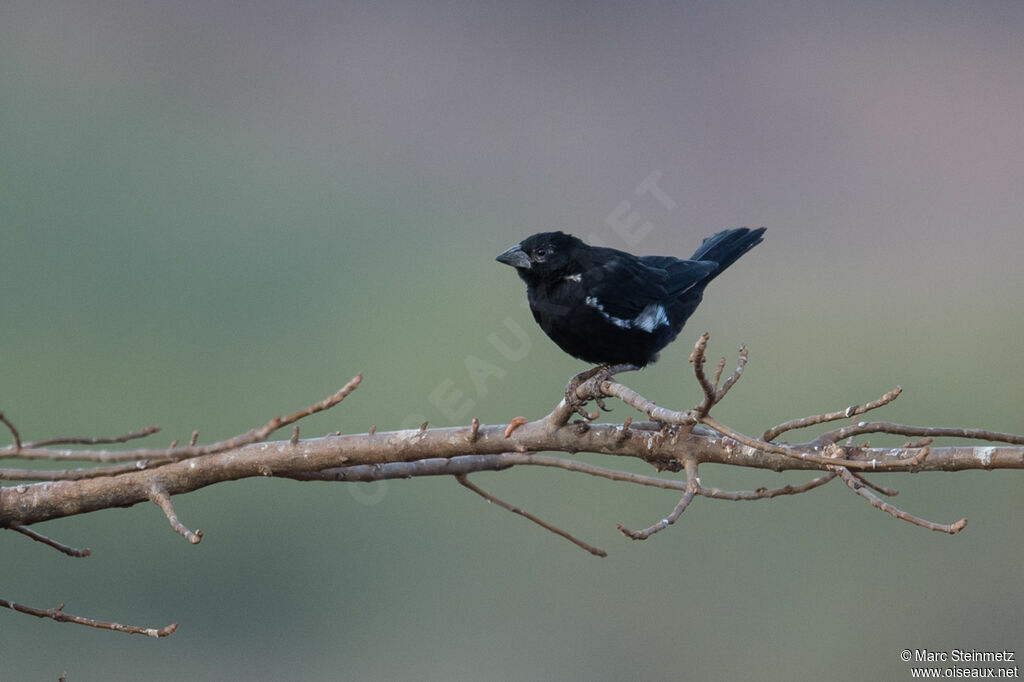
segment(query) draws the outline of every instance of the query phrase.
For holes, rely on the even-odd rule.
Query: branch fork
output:
[[[660,408],[625,386],[609,381],[602,383],[600,389],[603,395],[617,397],[659,423],[681,425],[691,430],[697,424],[705,425],[734,442],[758,451],[779,454],[821,466],[831,473],[812,482],[815,488],[838,476],[852,490],[877,508],[897,518],[934,531],[955,534],[967,526],[966,518],[950,524],[941,524],[918,518],[878,498],[872,490],[891,496],[898,492],[872,483],[855,471],[897,469],[917,470],[928,455],[933,436],[950,435],[1018,443],[1019,436],[963,429],[947,429],[860,422],[854,426],[833,430],[802,446],[785,445],[774,442],[781,434],[797,429],[857,416],[892,403],[903,391],[899,386],[875,400],[841,410],[791,420],[767,429],[759,439],[746,436],[720,423],[710,416],[711,409],[720,402],[739,379],[747,363],[748,355],[746,347],[741,347],[736,369],[719,389],[719,382],[727,360],[721,358],[710,380],[704,372],[705,356],[709,335],[705,332],[698,340],[690,357],[695,377],[704,395],[703,401],[688,412],[671,412]],[[855,445],[839,446],[835,441],[867,433],[900,433],[925,437],[922,441],[905,443],[897,459],[884,461],[852,459],[850,455],[864,451]],[[687,492],[667,518],[641,531],[629,531],[620,525],[619,530],[632,539],[645,539],[674,523],[696,495],[703,494],[697,475],[698,461],[690,456],[683,461],[687,476]]]
[[[63,446],[125,443],[158,432],[153,426],[111,438],[55,438],[26,442],[10,419],[0,412],[0,421],[12,435],[13,444],[0,449],[0,459],[93,462],[100,466],[50,470],[0,467],[0,480],[41,482],[0,487],[0,525],[73,557],[87,557],[91,550],[72,548],[28,527],[37,522],[112,507],[125,507],[148,501],[160,506],[172,529],[196,545],[204,535],[180,522],[172,503],[173,496],[224,481],[259,476],[335,482],[373,481],[424,476],[450,476],[473,493],[570,541],[596,557],[607,552],[491,494],[469,480],[469,475],[484,471],[501,471],[518,466],[540,466],[677,492],[682,495],[667,517],[637,531],[618,523],[619,532],[634,540],[644,540],[674,524],[697,497],[748,502],[808,492],[839,478],[854,493],[893,517],[932,530],[956,535],[968,524],[966,518],[947,525],[917,518],[881,498],[897,495],[897,491],[874,483],[865,476],[874,471],[948,471],[1003,468],[1024,469],[1024,436],[974,429],[928,427],[861,421],[835,428],[806,443],[783,443],[778,437],[795,430],[855,418],[888,405],[902,393],[898,387],[869,402],[783,422],[752,438],[717,421],[711,413],[741,378],[749,357],[745,347],[740,348],[734,370],[726,377],[727,360],[721,357],[709,375],[705,371],[708,334],[703,334],[696,343],[689,359],[703,399],[690,410],[673,410],[656,404],[612,377],[630,367],[599,367],[574,377],[558,405],[546,416],[533,422],[518,416],[507,424],[483,425],[475,417],[468,426],[380,432],[374,426],[366,433],[300,439],[298,421],[336,405],[358,387],[363,377],[357,374],[345,387],[318,403],[221,442],[200,445],[195,430],[185,446],[123,450],[83,450]],[[819,470],[813,481],[779,488],[730,491],[704,486],[698,474],[702,463],[716,463],[776,470]],[[682,480],[617,471],[572,459],[538,454],[546,451],[587,452],[640,458],[660,471],[683,472]],[[162,637],[174,631],[176,624],[156,630],[69,616],[61,609],[38,609],[0,600],[0,606],[58,621]],[[616,398],[646,416],[647,422],[628,417],[620,424],[596,423],[599,412],[587,413],[582,406],[591,399],[604,410],[606,398]],[[853,442],[856,437],[875,433],[896,434],[911,438],[899,448],[873,448]],[[933,438],[952,437],[1002,444],[973,447],[934,447]],[[266,442],[270,434],[289,425],[293,427],[288,441]]]

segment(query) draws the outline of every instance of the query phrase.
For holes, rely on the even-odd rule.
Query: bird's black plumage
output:
[[[765,229],[739,228],[720,232],[705,239],[689,261],[667,256],[636,256],[616,249],[590,246],[573,236],[558,231],[534,234],[498,256],[497,261],[513,266],[527,286],[528,301],[534,317],[546,334],[564,351],[577,358],[595,364],[644,366],[656,360],[659,351],[674,340],[700,302],[706,285],[753,246],[761,242]]]

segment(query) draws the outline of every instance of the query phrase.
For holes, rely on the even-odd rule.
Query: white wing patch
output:
[[[643,311],[633,320],[634,324],[641,329],[650,333],[656,328],[663,325],[668,325],[669,321],[664,306],[660,304],[652,303],[645,307]]]
[[[638,328],[651,334],[657,327],[670,324],[663,304],[655,303],[648,304],[632,321],[611,315],[604,310],[603,306],[596,297],[588,296],[585,300],[585,304],[599,311],[609,322],[623,329]]]
[[[578,273],[577,274],[567,275],[564,278],[568,281],[578,282],[576,283],[582,282],[582,274]]]

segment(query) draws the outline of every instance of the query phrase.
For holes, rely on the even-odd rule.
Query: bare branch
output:
[[[336,473],[336,480],[352,480],[356,466],[394,464],[441,458],[498,455],[511,451],[524,456],[546,450],[569,452],[585,451],[640,458],[662,469],[678,469],[686,459],[776,470],[797,469],[830,471],[840,467],[862,471],[926,471],[1007,468],[1024,468],[1024,449],[1013,447],[952,447],[912,450],[905,448],[872,448],[823,442],[782,446],[742,435],[706,415],[700,420],[727,438],[697,427],[691,432],[665,425],[692,426],[698,419],[693,411],[679,412],[660,407],[614,380],[600,382],[601,394],[618,397],[659,423],[559,425],[555,416],[569,412],[562,402],[551,415],[535,422],[514,421],[507,425],[481,426],[478,421],[467,427],[331,436],[293,442],[255,443],[277,428],[336,404],[358,384],[358,375],[342,390],[321,403],[218,444],[178,449],[172,456],[191,455],[190,462],[167,461],[167,450],[137,450],[118,452],[116,459],[135,462],[128,466],[43,473],[18,470],[21,478],[48,476],[48,483],[7,487],[0,499],[0,527],[31,523],[116,506],[126,506],[153,499],[154,486],[169,497],[223,481],[255,476],[273,476],[327,480],[338,467],[349,467],[345,478]],[[913,434],[1003,438],[1009,442],[1024,441],[1024,437],[977,430],[904,427],[882,423],[857,428]],[[55,451],[68,458],[83,457],[79,451],[42,450],[39,455],[54,458]],[[759,499],[760,491],[740,492],[736,499]],[[686,489],[663,481],[659,487]],[[0,474],[13,478],[11,470],[0,470]],[[511,464],[506,458],[498,467]]]
[[[122,473],[137,471],[147,468],[148,462],[144,460],[139,460],[133,464],[104,467],[94,467],[58,470],[9,468],[0,468],[0,480],[25,481],[42,481],[75,480],[115,476]]]
[[[0,457],[8,456],[23,459],[39,459],[108,462],[121,462],[133,460],[149,460],[151,464],[173,462],[232,450],[263,441],[274,432],[299,420],[335,406],[355,390],[363,380],[361,372],[351,379],[343,388],[318,403],[285,417],[275,417],[263,425],[229,439],[203,446],[175,447],[160,449],[139,449],[131,451],[120,451],[56,450],[39,447],[23,447],[17,451],[11,447],[0,448]],[[139,438],[146,429],[127,435]],[[194,431],[193,438],[198,437]]]
[[[715,405],[717,396],[715,385],[707,379],[703,369],[706,348],[709,338],[709,334],[705,332],[700,336],[688,360],[693,366],[693,372],[704,395],[703,402],[694,408],[698,416],[703,416]]]
[[[819,456],[805,451],[806,446],[781,446],[745,436],[707,416],[700,421],[726,436],[753,449],[783,455],[825,467],[841,466],[853,469],[878,471],[887,470],[903,470],[919,464],[919,458],[876,460],[855,460],[846,458],[847,451],[833,443],[828,443],[828,450],[833,456]]]
[[[477,441],[469,442],[471,427],[461,427],[336,436],[303,440],[297,447],[287,441],[253,444],[194,460],[165,464],[156,468],[123,472],[116,476],[11,486],[0,497],[0,528],[17,522],[23,525],[111,507],[126,506],[150,500],[149,491],[154,481],[171,495],[193,491],[214,483],[254,476],[290,476],[343,466],[403,462],[441,457],[548,451],[576,452],[585,451],[638,458],[667,466],[692,454],[700,461],[775,470],[828,470],[837,465],[863,470],[912,471],[948,471],[1003,468],[1024,469],[1024,449],[1017,447],[933,447],[926,460],[907,458],[907,451],[900,448],[839,447],[836,452],[845,455],[840,460],[813,455],[815,444],[784,448],[745,437],[719,424],[728,439],[712,434],[650,431],[651,424],[632,424],[628,438],[619,424],[593,424],[582,434],[575,426],[555,427],[544,419],[520,426],[508,439],[503,437],[508,425],[479,426]],[[713,428],[718,423],[708,417],[705,421]]]
[[[715,400],[716,404],[721,401],[740,378],[747,363],[748,359],[748,351],[746,346],[742,345],[739,350],[737,367],[724,384],[717,392]]]
[[[844,410],[805,417],[791,420],[775,426],[765,431],[761,437],[762,441],[773,441],[784,432],[840,419],[853,417],[888,404],[895,400],[902,393],[902,388],[898,385],[896,388],[873,401],[860,405],[853,405]],[[829,440],[841,440],[836,437]]]
[[[4,413],[0,412],[0,420],[9,430],[14,440],[13,448],[15,452],[19,452],[22,448],[22,445],[19,433],[17,429]]]
[[[203,536],[202,531],[197,529],[194,533],[180,522],[175,512],[169,495],[166,490],[155,484],[151,490],[150,499],[162,509],[173,529],[188,540],[192,544],[198,544],[201,540]]]
[[[416,429],[341,435],[301,439],[297,421],[338,404],[362,382],[361,373],[326,400],[228,439],[201,446],[194,430],[187,446],[158,449],[106,450],[58,449],[48,446],[123,443],[156,432],[155,426],[113,438],[55,438],[24,444],[12,422],[0,414],[15,443],[0,449],[0,458],[102,462],[110,466],[58,470],[0,469],[0,480],[41,482],[0,487],[0,528],[10,528],[72,556],[86,556],[90,550],[69,548],[26,527],[36,522],[151,501],[161,508],[173,529],[196,545],[203,532],[190,530],[177,518],[171,497],[221,482],[257,476],[271,476],[306,481],[369,481],[437,475],[453,475],[462,486],[601,557],[605,552],[479,488],[467,478],[470,473],[521,466],[544,466],[611,480],[679,491],[683,494],[669,516],[638,532],[617,526],[627,537],[643,540],[675,523],[697,496],[734,501],[758,500],[807,492],[840,477],[848,487],[881,511],[922,527],[955,535],[966,526],[966,519],[947,525],[926,521],[902,511],[874,494],[896,495],[898,491],[867,481],[864,471],[952,471],[1024,467],[1024,436],[974,429],[911,426],[881,422],[863,422],[835,429],[808,443],[784,444],[773,442],[787,431],[855,416],[885,406],[900,394],[899,388],[863,405],[783,422],[754,439],[718,422],[709,413],[739,380],[747,362],[747,349],[741,346],[735,371],[720,385],[726,362],[719,361],[710,380],[703,370],[709,336],[701,335],[690,358],[704,398],[693,410],[679,411],[661,407],[610,377],[632,366],[598,367],[573,377],[564,397],[548,415],[533,422],[518,416],[506,424],[483,425],[475,417],[469,426],[430,429],[426,422]],[[824,473],[806,483],[771,489],[729,491],[703,487],[698,474],[699,464],[712,463],[775,470],[816,470]],[[685,480],[621,472],[570,459],[537,454],[544,451],[571,453],[586,452],[641,459],[662,472],[685,470]],[[0,601],[2,606],[41,617],[154,636],[167,636],[177,625],[155,630],[66,616],[61,608],[43,610]],[[628,416],[621,425],[591,423],[600,415],[581,408],[591,398],[603,409],[605,397],[615,397],[646,415],[652,421],[635,423]],[[873,448],[853,443],[853,437],[873,433],[900,434],[916,439],[899,448]],[[933,437],[967,438],[1009,445],[932,447]],[[265,442],[272,433],[293,424],[289,440]],[[568,423],[575,412],[585,419]]]
[[[837,442],[853,436],[877,433],[883,433],[915,437],[938,438],[942,437],[972,439],[994,442],[1001,442],[1018,445],[1024,445],[1024,435],[1020,435],[997,432],[980,429],[912,426],[882,422],[861,422],[821,435],[818,440],[831,440]]]
[[[27,449],[45,447],[60,444],[83,444],[87,445],[123,443],[131,440],[143,438],[156,433],[160,431],[160,427],[155,425],[145,427],[136,431],[130,432],[121,436],[113,437],[59,437],[36,441],[23,445]]]
[[[714,488],[706,488],[700,485],[697,489],[697,494],[716,499],[735,501],[770,499],[777,496],[800,494],[821,486],[831,481],[838,475],[833,471],[822,475],[804,484],[798,485],[787,485],[780,488],[772,489],[761,488],[751,491],[725,491]]]
[[[627,537],[634,540],[643,540],[675,523],[693,500],[699,486],[697,475],[697,461],[691,457],[686,459],[684,465],[687,479],[685,492],[669,516],[642,530],[630,530],[621,524],[617,524],[618,530]]]
[[[601,384],[601,390],[604,394],[618,399],[645,414],[653,421],[667,424],[690,425],[697,423],[697,418],[693,411],[677,411],[658,406],[629,387],[614,381],[608,381]]]
[[[876,484],[870,481],[862,474],[854,472],[850,472],[853,477],[862,484],[884,495],[891,497],[898,495],[898,491],[897,490]]]
[[[32,539],[47,545],[69,556],[80,558],[90,556],[92,551],[88,548],[76,549],[47,537],[30,528],[16,524],[9,527],[10,529],[23,534]]]
[[[610,480],[657,488],[682,491],[687,489],[686,481],[648,476],[604,468],[578,461],[542,455],[504,453],[493,455],[467,455],[448,458],[435,458],[416,461],[342,467],[315,472],[307,472],[287,476],[293,479],[303,481],[370,482],[386,480],[406,479],[424,476],[443,476],[474,473],[484,471],[501,471],[517,466],[537,466],[557,468],[576,473],[582,473]],[[804,484],[788,485],[774,489],[760,488],[748,491],[731,491],[697,485],[696,494],[704,497],[733,501],[749,501],[774,498],[778,496],[799,494],[821,486],[835,478],[836,472],[829,472]]]
[[[655,524],[646,528],[639,530],[631,530],[622,524],[617,524],[618,530],[625,536],[634,540],[643,540],[675,523],[692,501],[696,493],[691,489],[687,489],[669,516],[666,517]]]
[[[548,523],[526,511],[502,500],[482,489],[470,482],[466,474],[456,474],[455,479],[462,485],[488,501],[498,505],[509,511],[522,516],[550,531],[566,539],[592,554],[596,556],[607,557],[607,552],[581,540],[561,529]]]
[[[863,482],[842,466],[837,469],[838,474],[847,485],[852,490],[866,499],[875,507],[890,514],[896,518],[904,520],[927,529],[950,534],[957,534],[966,527],[968,520],[963,518],[952,524],[940,524],[925,520],[903,511],[879,498],[864,486]]]
[[[727,363],[727,359],[723,355],[719,360],[712,378],[712,386],[716,389],[718,388],[721,376]]]
[[[47,618],[59,622],[73,623],[90,627],[98,628],[133,634],[139,634],[156,638],[165,637],[175,632],[179,624],[175,623],[158,629],[141,627],[110,622],[105,622],[67,614],[63,612],[64,603],[55,608],[47,609],[39,609],[3,599],[0,599],[0,607],[11,609],[23,613],[41,618]]]

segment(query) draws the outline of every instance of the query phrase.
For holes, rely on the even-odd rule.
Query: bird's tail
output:
[[[717,263],[718,267],[704,280],[708,282],[733,263],[746,252],[762,241],[762,236],[767,229],[762,227],[757,229],[739,228],[722,231],[704,239],[701,245],[692,256],[692,260],[709,261]]]

